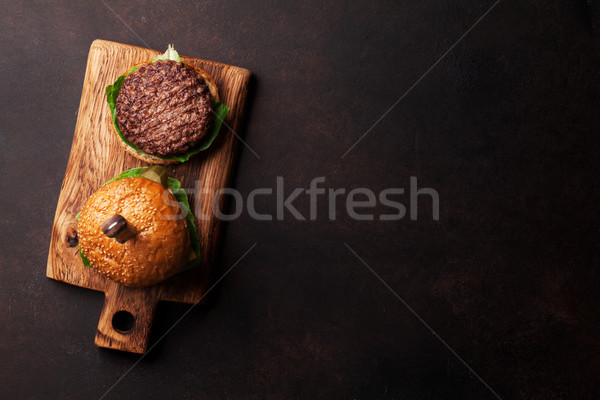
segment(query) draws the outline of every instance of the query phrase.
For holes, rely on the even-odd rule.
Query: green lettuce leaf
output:
[[[196,255],[196,258],[188,263],[183,270],[186,270],[200,264],[200,248],[199,237],[195,223],[194,215],[193,215],[185,189],[181,188],[181,183],[176,179],[168,177],[168,186],[170,187],[173,194],[184,210],[187,221],[191,245],[193,250]]]
[[[111,179],[102,185],[103,186],[116,180],[129,177],[136,177],[141,176],[141,173],[149,167],[137,167],[139,168],[135,168],[125,171],[118,176]]]
[[[87,258],[83,253],[81,249],[81,247],[79,247],[79,254],[81,258],[84,265],[84,266],[88,267],[93,268],[91,264]]]
[[[176,155],[168,157],[164,157],[158,156],[159,158],[167,160],[176,160],[180,162],[186,162],[194,155],[209,148],[219,133],[223,121],[230,110],[229,107],[221,103],[213,98],[213,106],[214,120],[207,134],[205,139],[194,148],[184,154]],[[139,152],[147,154],[140,149],[124,137],[119,127],[116,115],[116,102],[121,88],[127,76],[139,67],[134,67],[125,74],[119,77],[114,84],[107,86],[105,92],[114,126],[118,135],[127,145]],[[153,62],[166,55],[169,50],[162,55],[156,58],[151,62]],[[178,53],[173,49],[176,55]]]
[[[151,61],[154,62],[158,60],[170,60],[178,62],[182,62],[182,61],[178,53],[174,48],[173,45],[168,45],[168,47],[164,54],[158,56],[154,59]]]
[[[199,237],[196,226],[194,216],[192,212],[186,192],[181,186],[181,183],[177,179],[169,177],[168,180],[168,185],[175,197],[182,207],[185,213],[188,230],[192,249],[196,255],[195,259],[189,262],[183,267],[182,272],[200,264],[200,248]],[[109,183],[119,179],[141,176],[141,173],[149,167],[140,167],[128,170],[122,173],[118,176],[107,181],[103,186]],[[79,247],[79,254],[85,267],[93,267],[81,250]]]

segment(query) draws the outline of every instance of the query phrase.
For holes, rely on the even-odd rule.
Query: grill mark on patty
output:
[[[122,133],[125,138],[146,153],[161,156],[170,156],[187,152],[198,144],[206,135],[213,121],[212,100],[209,89],[204,80],[193,68],[174,61],[162,60],[143,65],[127,76],[117,98],[116,105],[117,120]]]

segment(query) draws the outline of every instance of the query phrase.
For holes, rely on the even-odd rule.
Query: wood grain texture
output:
[[[126,153],[120,146],[113,128],[109,109],[105,99],[104,89],[133,65],[153,59],[160,52],[148,49],[95,39],[90,49],[76,127],[69,159],[55,215],[47,266],[47,277],[74,285],[105,292],[106,298],[95,342],[98,346],[143,353],[146,349],[152,319],[157,301],[173,301],[191,304],[201,301],[207,287],[210,269],[214,266],[221,225],[211,210],[210,195],[229,184],[238,143],[234,133],[239,129],[251,74],[247,69],[182,56],[183,62],[200,67],[210,74],[218,85],[221,102],[231,108],[219,135],[210,148],[185,163],[167,167],[169,175],[180,180],[184,188],[190,189],[189,195],[200,237],[202,263],[199,267],[177,275],[162,283],[146,289],[132,289],[113,283],[94,270],[83,266],[78,254],[78,248],[74,239],[77,225],[75,217],[89,196],[106,181],[127,169],[147,165]],[[112,315],[119,310],[126,310],[134,314],[135,322],[132,332],[124,335],[113,329],[111,323]],[[224,200],[221,196],[219,207],[223,206]],[[195,195],[201,191],[206,195]]]

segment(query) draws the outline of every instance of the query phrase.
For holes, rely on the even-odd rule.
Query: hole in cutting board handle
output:
[[[130,333],[134,325],[135,319],[133,315],[127,311],[122,310],[115,313],[112,318],[112,326],[114,330],[122,334],[126,334]]]

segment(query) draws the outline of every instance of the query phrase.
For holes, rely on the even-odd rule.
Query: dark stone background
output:
[[[495,399],[494,394],[346,248],[345,242],[503,399],[592,399],[600,392],[599,194],[600,108],[599,4],[597,0],[529,1],[503,0],[342,160],[344,153],[493,3],[466,1],[301,2],[175,2],[105,0],[139,36],[132,33],[102,2],[3,2],[0,17],[0,193],[2,246],[0,252],[0,398],[98,399],[135,363],[139,356],[95,348],[93,339],[103,299],[102,294],[51,281],[44,276],[54,213],[73,137],[89,45],[97,38],[162,49],[173,42],[180,53],[249,68],[254,74],[244,138],[260,157],[241,146],[234,186],[245,195],[257,187],[275,187],[276,176],[284,176],[287,188],[307,187],[312,177],[325,176],[327,188],[409,188],[409,176],[418,176],[419,186],[435,188],[441,196],[440,222],[433,221],[425,198],[417,221],[354,221],[340,212],[336,221],[328,221],[325,202],[321,203],[317,221],[254,221],[246,215],[227,224],[217,274],[229,268],[255,241],[257,245],[219,285],[206,306],[196,308],[104,398],[257,399],[269,398],[344,399]],[[154,343],[190,306],[165,303],[158,308],[152,339]],[[258,210],[275,212],[275,198],[260,197]],[[308,203],[304,197],[296,206],[307,215]],[[376,216],[391,210],[378,205]]]

